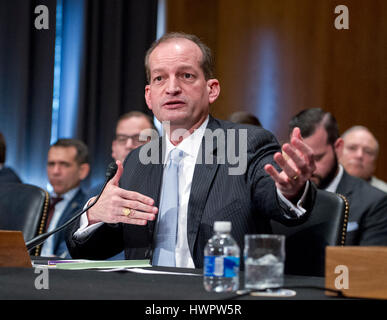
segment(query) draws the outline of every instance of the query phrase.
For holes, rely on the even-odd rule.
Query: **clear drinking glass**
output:
[[[254,234],[256,235],[245,235],[244,261],[245,263],[245,289],[251,289],[262,290],[270,288],[278,288],[283,286],[285,254],[285,235]]]

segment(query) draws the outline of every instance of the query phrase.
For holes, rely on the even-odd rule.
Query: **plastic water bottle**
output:
[[[230,234],[231,228],[231,222],[225,221],[216,221],[214,225],[214,234],[205,247],[204,252],[204,268],[203,272],[204,278],[204,287],[206,291],[215,292],[227,292],[236,291],[239,286],[240,248]]]

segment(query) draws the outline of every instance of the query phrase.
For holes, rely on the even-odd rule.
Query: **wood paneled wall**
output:
[[[239,110],[249,111],[258,116],[265,127],[273,132],[282,143],[287,139],[287,125],[291,117],[303,108],[320,107],[333,113],[337,118],[341,132],[354,125],[360,124],[369,127],[379,141],[381,147],[376,175],[387,181],[387,88],[387,0],[353,0],[349,1],[317,0],[167,0],[167,31],[181,31],[198,35],[213,49],[216,61],[216,72],[221,84],[221,94],[217,102],[213,105],[212,114],[225,120],[230,113]],[[337,16],[333,11],[337,5],[346,5],[349,10],[349,30],[337,30],[334,26],[334,21]]]

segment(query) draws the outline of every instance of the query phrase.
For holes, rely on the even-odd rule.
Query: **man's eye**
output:
[[[349,145],[351,146],[347,146],[347,149],[351,151],[356,151],[357,150],[357,146]]]
[[[154,81],[158,82],[162,80],[162,77],[160,76],[158,76],[154,78]]]
[[[186,79],[190,79],[193,78],[193,75],[188,73],[184,73],[183,77]]]
[[[369,156],[374,156],[375,154],[375,152],[373,150],[365,149],[364,152],[366,154]]]

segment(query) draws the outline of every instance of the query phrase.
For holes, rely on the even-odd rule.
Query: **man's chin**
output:
[[[350,166],[346,168],[346,170],[350,175],[360,177],[364,175],[363,170],[361,168],[352,166]]]
[[[53,190],[55,194],[60,195],[61,195],[65,193],[63,189],[55,189]]]
[[[321,183],[321,179],[317,177],[312,176],[310,179],[318,188]]]

